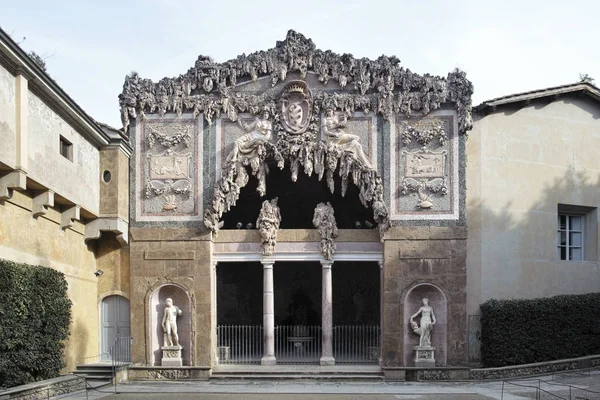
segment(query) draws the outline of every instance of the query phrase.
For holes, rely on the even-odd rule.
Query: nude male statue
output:
[[[166,306],[163,314],[162,325],[164,333],[164,346],[179,346],[179,340],[177,332],[177,316],[182,316],[182,311],[177,306],[173,305],[173,300],[170,298],[166,298]]]

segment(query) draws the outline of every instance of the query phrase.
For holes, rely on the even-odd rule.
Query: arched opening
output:
[[[414,365],[414,358],[415,354],[414,347],[419,345],[419,336],[412,331],[410,324],[410,317],[419,310],[422,305],[422,299],[427,298],[436,318],[436,322],[431,333],[431,344],[435,349],[435,361],[437,366],[445,366],[447,362],[447,302],[446,297],[442,290],[433,284],[426,283],[422,283],[414,286],[408,291],[404,300],[404,365],[409,366]],[[419,322],[420,315],[414,321]]]
[[[181,351],[183,364],[185,366],[191,365],[191,348],[192,344],[191,337],[191,302],[187,291],[178,285],[171,284],[167,284],[154,289],[150,298],[151,334],[151,365],[160,367],[162,358],[162,352],[161,348],[164,344],[164,337],[163,333],[162,322],[166,299],[171,298],[174,304],[182,311],[181,316],[177,318],[177,326],[179,339],[179,343],[182,347]]]
[[[130,307],[129,300],[122,296],[116,295],[110,295],[101,300],[101,359],[104,361],[111,361],[111,348],[118,337],[130,337]]]
[[[335,185],[334,194],[329,190],[325,177],[320,181],[314,172],[310,177],[300,170],[296,183],[292,181],[290,168],[280,169],[274,164],[269,164],[269,173],[266,179],[266,196],[261,197],[256,190],[258,182],[257,178],[251,177],[247,185],[241,189],[239,199],[236,205],[223,215],[224,224],[223,229],[243,229],[254,228],[263,200],[277,198],[282,217],[280,229],[313,229],[312,220],[315,207],[322,202],[330,202],[335,210],[335,216],[338,228],[343,229],[371,228],[376,226],[373,216],[373,210],[364,206],[360,200],[358,187],[353,183],[349,183],[344,197],[341,196],[341,180],[337,172],[334,179]]]

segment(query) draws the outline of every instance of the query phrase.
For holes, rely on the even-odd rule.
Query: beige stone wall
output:
[[[100,212],[103,217],[119,217],[126,221],[129,221],[129,159],[120,149],[114,148],[100,150]],[[109,182],[104,182],[104,173],[109,172],[111,177]]]
[[[11,167],[15,168],[15,144],[16,124],[15,77],[0,65],[0,143],[3,143],[0,147],[0,162],[6,164]]]
[[[600,206],[600,121],[600,108],[597,103],[578,97],[566,97],[551,101],[535,101],[523,107],[509,106],[476,120],[467,143],[467,216],[469,229],[468,252],[468,314],[477,314],[479,304],[491,298],[529,298],[598,291],[600,287],[600,269],[598,263],[598,212],[590,214],[587,223],[595,228],[589,232],[585,261],[560,261],[557,254],[557,207],[558,203],[594,207]]]
[[[440,323],[432,332],[432,343],[438,341],[441,345],[435,349],[439,355],[445,354],[446,364],[454,366],[466,364],[467,358],[466,272],[466,243],[467,231],[466,227],[393,227],[386,235],[384,243],[383,314],[383,335],[382,354],[384,367],[411,366],[412,350],[415,341],[409,325],[410,315],[405,314],[405,303],[410,290],[420,284],[434,285],[442,293],[446,303],[445,308],[440,304],[432,305]],[[443,362],[443,357],[436,356],[437,365]],[[419,309],[412,304],[411,314]]]
[[[63,231],[60,227],[61,214],[52,208],[45,216],[34,219],[31,213],[32,199],[26,194],[15,191],[12,199],[0,204],[0,258],[28,264],[46,266],[64,273],[68,284],[68,294],[73,303],[70,336],[66,344],[65,354],[67,365],[64,371],[72,371],[77,364],[87,362],[89,358],[99,354],[98,342],[99,330],[99,322],[97,298],[97,279],[94,274],[97,266],[93,251],[84,244],[83,236],[84,226],[76,221],[73,227]]]
[[[100,194],[99,183],[99,150],[76,131],[63,119],[59,116],[38,97],[29,90],[28,95],[28,116],[27,120],[28,130],[28,142],[28,174],[36,181],[60,194],[71,202],[79,205],[97,215],[99,211]],[[60,135],[72,143],[72,149],[73,157],[72,162],[61,155],[59,149]]]
[[[190,352],[190,358],[192,366],[212,366],[213,359],[214,335],[214,321],[212,317],[213,303],[213,269],[211,263],[211,247],[210,234],[199,234],[197,230],[190,229],[132,228],[130,232],[131,296],[130,300],[131,312],[131,333],[134,338],[133,347],[133,362],[151,366],[153,358],[152,352],[155,334],[151,326],[153,317],[150,313],[156,313],[156,305],[151,304],[153,292],[165,284],[174,284],[184,289],[191,300],[190,313],[180,318],[188,318],[177,323],[185,324],[191,318],[191,348],[182,350]]]

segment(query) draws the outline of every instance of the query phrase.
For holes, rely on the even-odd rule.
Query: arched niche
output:
[[[410,326],[410,317],[419,310],[422,305],[422,298],[428,298],[436,318],[436,323],[433,328],[431,335],[432,346],[435,347],[435,354],[436,366],[444,366],[447,362],[447,300],[445,295],[441,289],[433,284],[425,283],[421,283],[413,286],[408,290],[404,299],[404,319],[403,323],[404,339],[404,365],[409,366],[414,366],[414,359],[415,355],[414,346],[419,345],[419,336],[413,332]],[[415,318],[415,322],[420,322],[420,315]]]
[[[191,312],[191,300],[186,290],[180,286],[175,284],[165,284],[154,289],[150,297],[150,314],[151,330],[150,334],[151,342],[151,365],[160,367],[162,358],[163,334],[162,321],[166,299],[171,297],[173,304],[181,309],[182,315],[177,319],[177,323],[179,342],[182,347],[182,357],[183,365],[187,366],[191,365],[191,321],[192,317]]]

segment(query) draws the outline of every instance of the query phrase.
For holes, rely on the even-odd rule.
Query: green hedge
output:
[[[71,302],[67,296],[67,284],[63,274],[52,269],[0,260],[0,389],[55,377],[59,375],[59,370],[65,366],[63,354],[64,343],[69,333]]]
[[[569,358],[596,354],[600,354],[600,292],[582,295],[567,295],[527,300],[520,299],[512,300],[490,300],[481,305],[482,318],[481,341],[481,354],[482,362],[485,367],[497,367]]]

